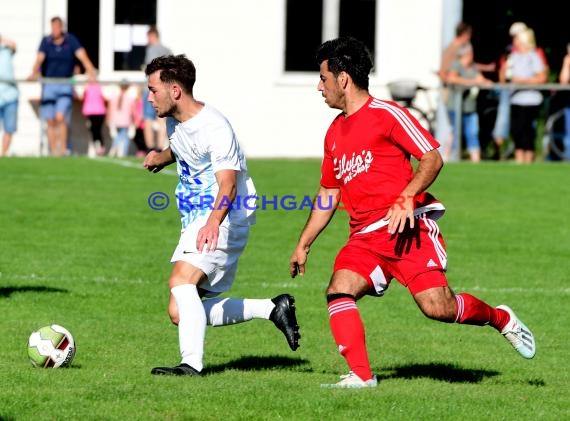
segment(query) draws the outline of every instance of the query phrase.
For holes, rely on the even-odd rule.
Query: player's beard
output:
[[[177,105],[173,102],[171,101],[168,105],[165,111],[161,112],[157,112],[158,117],[162,118],[164,117],[173,116],[174,114],[177,110]]]

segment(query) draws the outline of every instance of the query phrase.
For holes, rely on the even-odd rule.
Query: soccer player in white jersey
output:
[[[196,100],[193,95],[196,72],[194,63],[183,55],[156,57],[146,68],[149,92],[148,99],[160,117],[165,117],[170,146],[160,152],[152,151],[146,157],[143,166],[153,173],[176,161],[180,181],[176,189],[177,204],[181,214],[182,231],[178,245],[172,257],[173,268],[169,279],[170,297],[168,312],[173,323],[178,325],[181,363],[173,367],[155,367],[150,373],[160,375],[199,375],[203,368],[203,354],[206,325],[218,326],[234,324],[258,318],[270,320],[283,332],[291,349],[297,350],[300,337],[293,297],[286,293],[271,299],[222,298],[217,296],[230,290],[235,277],[238,260],[246,245],[250,227],[255,221],[255,187],[247,171],[246,161],[230,123],[221,113],[209,105]]]

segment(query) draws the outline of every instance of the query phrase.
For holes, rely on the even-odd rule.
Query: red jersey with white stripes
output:
[[[350,215],[350,235],[362,230],[385,217],[391,207],[396,203],[403,203],[402,192],[415,175],[410,160],[411,155],[419,160],[423,154],[439,147],[439,143],[432,136],[406,109],[393,102],[380,100],[370,97],[366,104],[355,113],[347,117],[341,114],[334,119],[325,136],[324,155],[321,171],[321,186],[328,188],[341,188],[341,201],[340,208],[344,207]],[[423,192],[415,200],[415,208],[434,202],[433,196]]]

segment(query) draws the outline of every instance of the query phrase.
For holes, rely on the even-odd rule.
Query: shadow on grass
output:
[[[392,367],[381,370],[379,374],[380,378],[385,379],[403,379],[426,378],[454,383],[478,383],[482,381],[486,378],[497,376],[499,372],[492,370],[486,370],[462,368],[452,364],[434,363],[428,364],[412,364]]]
[[[298,358],[292,358],[280,356],[245,356],[227,363],[207,366],[204,371],[208,374],[220,373],[227,370],[258,371],[274,369],[284,369],[304,365],[309,363],[309,360]]]
[[[63,292],[67,293],[69,290],[63,289],[44,286],[9,286],[7,287],[0,287],[0,297],[4,297],[7,298],[14,293],[25,292],[38,292],[42,293],[46,292],[50,293],[59,292]]]

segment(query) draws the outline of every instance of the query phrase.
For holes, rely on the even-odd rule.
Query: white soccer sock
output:
[[[179,321],[178,325],[179,337],[179,344],[182,361],[200,372],[203,368],[203,361],[204,345],[206,325],[206,315],[202,303],[195,285],[187,284],[172,287],[171,291],[176,301],[178,307]]]
[[[252,299],[230,298],[213,298],[202,301],[204,307],[207,319],[207,324],[213,326],[221,326],[234,324],[248,321],[254,318],[268,319],[275,305],[270,299]]]

